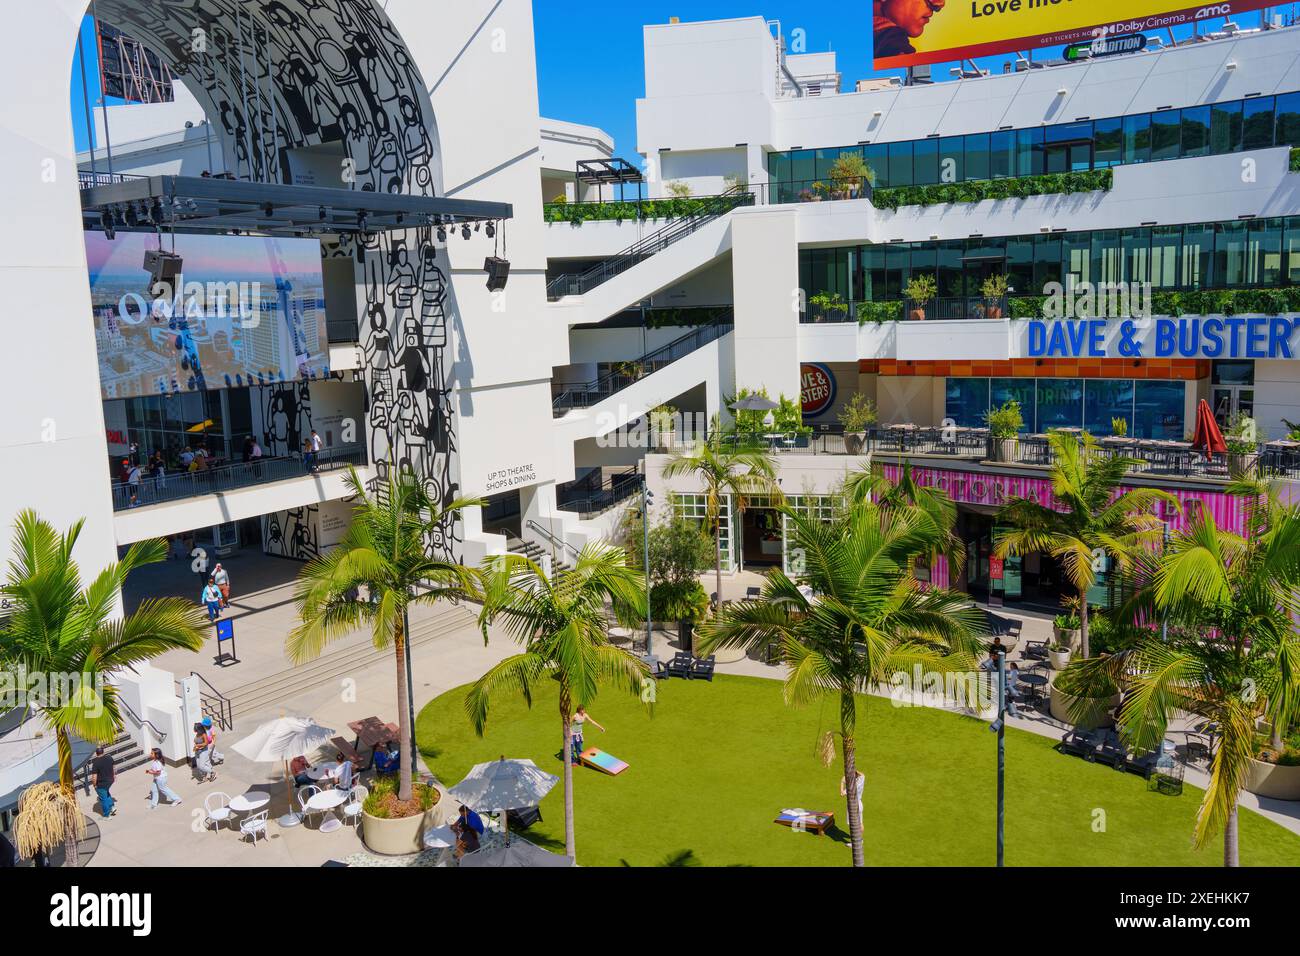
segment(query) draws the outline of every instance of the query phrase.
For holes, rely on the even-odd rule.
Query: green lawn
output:
[[[822,837],[790,831],[771,822],[781,808],[831,809],[839,826],[847,827],[837,765],[823,767],[815,755],[816,738],[836,720],[833,703],[795,710],[783,705],[779,681],[719,675],[714,682],[661,681],[652,717],[639,702],[607,689],[589,709],[609,733],[590,728],[587,740],[631,764],[619,778],[575,767],[577,850],[582,865],[661,865],[674,856],[707,866],[849,865],[846,831]],[[984,722],[921,708],[897,709],[881,698],[863,698],[858,720],[859,762],[867,774],[864,823],[867,865],[992,865],[995,861],[995,739]],[[1149,793],[1142,778],[1056,753],[1049,738],[1010,729],[1007,735],[1006,859],[1009,865],[1221,865],[1220,845],[1195,853],[1190,838],[1201,791],[1188,786],[1179,798]],[[426,765],[447,785],[456,784],[473,764],[503,756],[532,758],[544,769],[559,774],[559,721],[553,689],[544,688],[531,711],[508,693],[495,700],[486,735],[477,739],[463,710],[464,687],[429,702],[418,715],[417,736]],[[1300,837],[1254,813],[1241,812],[1241,858],[1244,865],[1300,866]],[[530,830],[531,839],[553,848],[563,847],[562,789],[558,785],[541,805],[544,821]]]

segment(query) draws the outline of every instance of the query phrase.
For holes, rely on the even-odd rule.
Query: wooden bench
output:
[[[332,746],[353,764],[354,772],[359,773],[368,765],[368,758],[361,755],[353,745],[341,737],[333,737],[330,742]]]

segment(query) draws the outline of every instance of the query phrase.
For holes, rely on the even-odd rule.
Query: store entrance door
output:
[[[743,547],[743,567],[776,567],[782,564],[784,538],[781,512],[771,508],[750,506],[743,512],[741,540]]]

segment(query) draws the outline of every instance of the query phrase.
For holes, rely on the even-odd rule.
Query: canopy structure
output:
[[[252,182],[226,178],[162,175],[134,177],[83,173],[80,182],[85,229],[220,234],[243,232],[284,236],[365,235],[419,226],[446,226],[507,220],[513,216],[512,204],[472,200],[333,188]]]
[[[598,190],[598,200],[603,201],[603,185],[617,185],[621,188],[629,184],[637,184],[637,198],[639,203],[641,196],[640,184],[644,183],[644,178],[639,168],[623,158],[612,157],[577,161],[575,171],[575,182],[579,185],[596,185]],[[575,191],[575,199],[580,193],[580,188]]]

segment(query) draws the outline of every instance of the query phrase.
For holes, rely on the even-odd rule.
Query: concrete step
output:
[[[230,701],[235,720],[246,715],[326,684],[342,676],[383,661],[391,661],[393,652],[391,647],[379,651],[367,640],[341,651],[327,651],[318,659],[298,667],[290,667],[269,676],[224,692]],[[413,625],[408,647],[415,649],[468,627],[476,627],[476,612],[469,608],[448,606],[439,609],[431,618]]]

